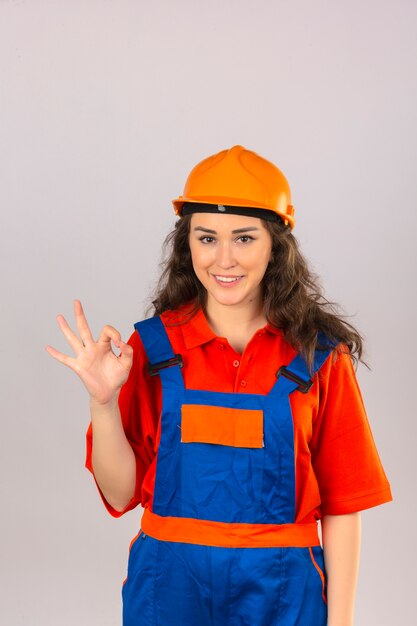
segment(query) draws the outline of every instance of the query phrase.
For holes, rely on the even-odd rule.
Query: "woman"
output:
[[[190,172],[183,195],[172,202],[179,219],[167,242],[173,245],[153,302],[153,317],[137,323],[127,344],[115,328],[105,325],[97,342],[93,339],[79,300],[73,304],[80,338],[71,330],[62,315],[57,317],[61,328],[77,356],[73,359],[49,347],[50,354],[77,372],[90,394],[91,422],[87,435],[87,466],[93,474],[107,510],[116,518],[141,503],[145,510],[138,535],[131,541],[127,577],[123,585],[124,626],[148,625],[352,626],[360,546],[360,511],[392,500],[391,490],[374,443],[353,368],[362,355],[362,337],[325,300],[293,237],[294,215],[287,180],[275,165],[239,145],[203,160]],[[319,538],[317,520],[321,520],[323,548]],[[118,357],[112,352],[111,341],[121,350]]]

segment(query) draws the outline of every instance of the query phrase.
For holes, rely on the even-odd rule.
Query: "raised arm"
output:
[[[74,300],[74,312],[79,336],[71,329],[62,315],[56,316],[59,326],[75,353],[75,358],[64,354],[47,345],[46,350],[54,358],[74,370],[84,384],[90,396],[90,408],[93,432],[94,432],[92,462],[95,478],[106,500],[118,511],[122,511],[132,497],[135,489],[136,475],[136,464],[134,452],[125,435],[118,405],[118,399],[121,387],[127,379],[132,365],[133,351],[132,347],[122,341],[120,333],[110,325],[104,326],[97,342],[93,338],[80,301]],[[111,340],[120,351],[120,356],[115,355],[111,347]]]

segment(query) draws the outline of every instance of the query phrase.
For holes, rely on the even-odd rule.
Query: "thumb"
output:
[[[123,366],[127,369],[130,369],[133,359],[133,347],[128,344],[120,340],[119,344],[118,346],[121,352],[118,358]]]

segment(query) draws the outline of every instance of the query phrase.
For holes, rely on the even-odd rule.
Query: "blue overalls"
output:
[[[127,578],[123,586],[123,625],[131,626],[326,626],[327,612],[323,551],[318,537],[317,524],[295,524],[295,471],[293,423],[289,395],[296,390],[307,392],[312,383],[304,359],[298,354],[286,368],[281,368],[276,382],[268,395],[212,392],[185,388],[181,370],[181,356],[174,354],[163,324],[158,316],[135,324],[150,362],[150,372],[160,374],[162,386],[162,410],[152,512],[145,508],[139,533],[130,546]],[[218,414],[218,406],[239,427],[241,413],[261,420],[261,443],[244,442],[245,433],[236,433],[236,443],[225,445],[195,438],[191,441],[182,441],[182,427],[185,417],[193,413],[193,407],[207,411],[207,419]],[[317,372],[330,353],[331,348],[315,352],[313,373]],[[193,528],[188,541],[187,528]]]

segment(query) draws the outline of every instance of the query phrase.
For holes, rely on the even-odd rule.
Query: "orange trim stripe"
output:
[[[143,531],[141,528],[138,533],[134,536],[130,543],[128,553],[129,551],[129,556],[134,543],[138,540]],[[122,585],[123,587],[126,583],[128,579],[128,577],[127,577],[123,580]]]
[[[141,525],[143,532],[156,539],[170,541],[224,547],[306,547],[320,545],[317,526],[317,522],[302,524],[264,524],[228,523],[191,518],[171,517],[160,516],[145,508],[142,518]]]
[[[204,405],[182,404],[181,441],[185,443],[196,442],[226,445],[236,447],[263,448],[263,410],[242,409]]]
[[[133,546],[133,545],[138,539],[142,533],[143,532],[141,528],[138,533],[134,536],[130,543],[129,548],[129,552],[130,552]]]
[[[327,604],[327,599],[325,593],[325,577],[323,572],[320,567],[317,563],[315,559],[314,555],[311,549],[311,547],[309,547],[310,556],[314,565],[318,572],[322,581],[322,596],[325,603]]]

